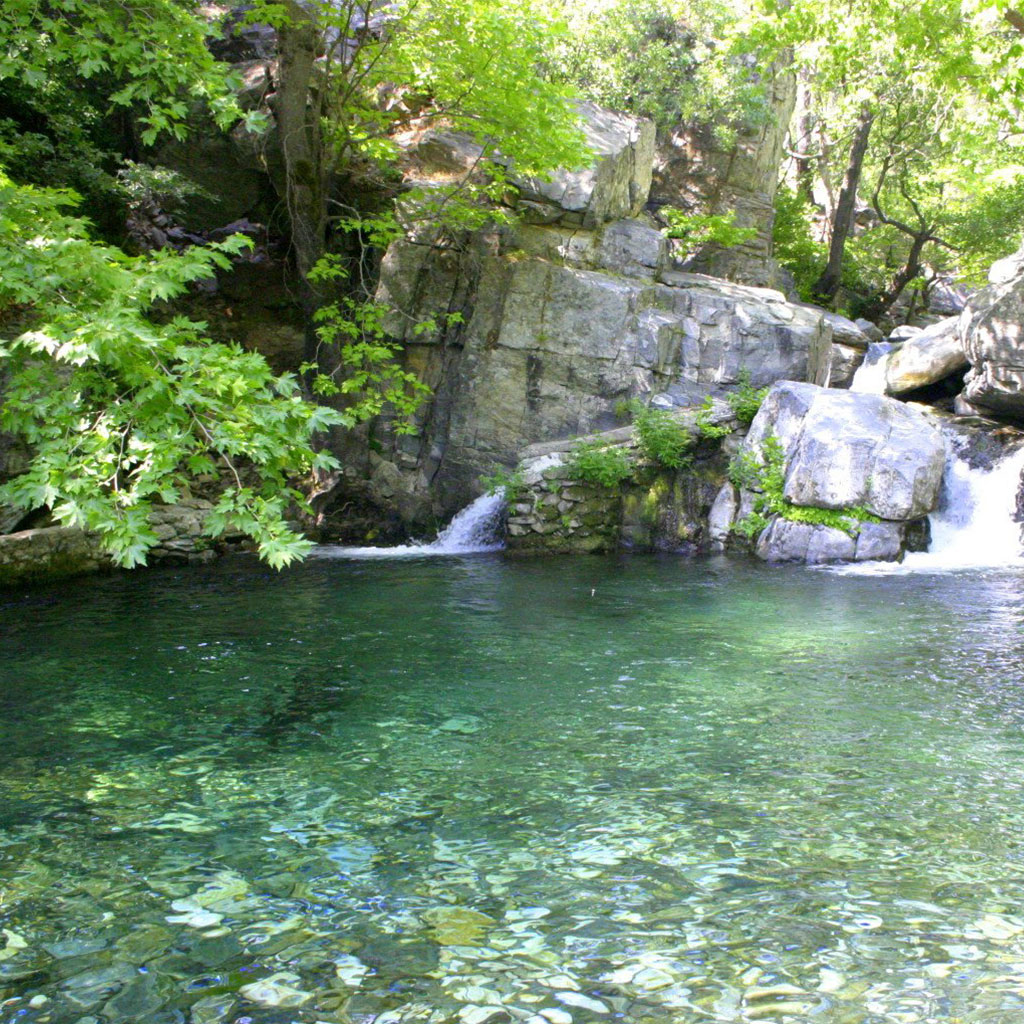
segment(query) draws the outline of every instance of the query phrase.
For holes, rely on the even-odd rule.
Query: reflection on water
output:
[[[712,561],[582,559],[516,565],[485,558],[315,563],[279,576],[243,559],[181,574],[164,570],[0,597],[0,1020],[7,1022],[369,1022],[629,1021],[1019,1022],[1024,1016],[1024,718],[1021,574],[862,578]]]

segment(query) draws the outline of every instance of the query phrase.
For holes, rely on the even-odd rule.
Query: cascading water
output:
[[[504,491],[500,489],[492,494],[485,494],[460,511],[433,542],[419,542],[393,547],[363,547],[321,546],[314,549],[314,556],[349,558],[391,558],[445,556],[493,552],[501,549],[503,545],[499,538],[499,531],[505,503]]]
[[[953,448],[948,456],[939,508],[931,517],[931,543],[928,551],[908,554],[904,559],[903,568],[914,570],[935,570],[1024,566],[1021,541],[1021,524],[1016,521],[1016,497],[1024,462],[1024,446],[1001,459],[989,470],[974,468]]]
[[[896,344],[887,342],[869,343],[863,362],[856,372],[850,386],[850,390],[856,392],[879,394],[885,394],[885,372],[888,355],[900,346]]]
[[[1017,492],[1024,466],[1024,446],[1010,453],[987,470],[973,467],[961,453],[962,440],[950,432],[949,451],[938,508],[930,515],[931,541],[928,551],[907,554],[902,562],[870,562],[845,566],[836,570],[844,574],[885,574],[1024,567],[1024,550],[1021,538],[1021,523],[1015,519]]]

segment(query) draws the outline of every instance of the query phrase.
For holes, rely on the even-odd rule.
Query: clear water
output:
[[[1018,1022],[1024,1016],[1024,576],[1015,571],[866,578],[716,561],[582,559],[520,564],[482,558],[316,562],[278,576],[243,558],[188,572],[158,571],[0,597],[0,1020],[7,1022],[372,1022],[595,1021]]]

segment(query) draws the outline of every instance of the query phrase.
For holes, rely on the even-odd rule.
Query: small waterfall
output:
[[[320,546],[313,550],[313,556],[345,558],[388,558],[423,557],[472,554],[499,551],[503,546],[499,534],[505,503],[504,491],[500,489],[492,494],[482,495],[455,515],[449,524],[432,543],[419,542],[393,547],[369,547]]]
[[[885,394],[885,374],[888,355],[900,346],[896,344],[887,342],[870,343],[861,366],[856,371],[850,386],[851,391],[879,394]]]
[[[927,552],[906,553],[902,562],[865,562],[833,567],[832,571],[845,575],[878,575],[980,569],[1024,567],[1024,548],[1021,537],[1021,524],[1015,520],[1017,491],[1024,466],[1024,447],[1011,452],[987,470],[973,467],[959,454],[956,437],[948,434],[949,451],[938,508],[930,516],[931,542]]]
[[[914,570],[935,570],[1024,566],[1021,539],[1021,524],[1015,520],[1017,491],[1024,463],[1024,446],[1003,458],[988,470],[973,468],[953,449],[949,455],[938,510],[930,516],[932,540],[928,552],[910,553],[904,558],[903,568]]]
[[[505,501],[503,488],[494,493],[481,496],[459,512],[431,544],[427,545],[427,550],[434,554],[459,554],[500,550],[503,546],[498,537]]]

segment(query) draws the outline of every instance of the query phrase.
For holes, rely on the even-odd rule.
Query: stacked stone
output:
[[[204,534],[205,521],[213,506],[210,501],[200,498],[184,498],[177,504],[156,506],[149,518],[159,543],[149,552],[150,563],[164,561],[194,564],[210,561],[216,557],[210,537]]]
[[[527,482],[516,488],[510,501],[505,553],[514,556],[518,555],[602,552],[617,547],[622,505],[621,493],[615,489],[581,483],[573,477],[567,465],[560,460],[526,476]]]

